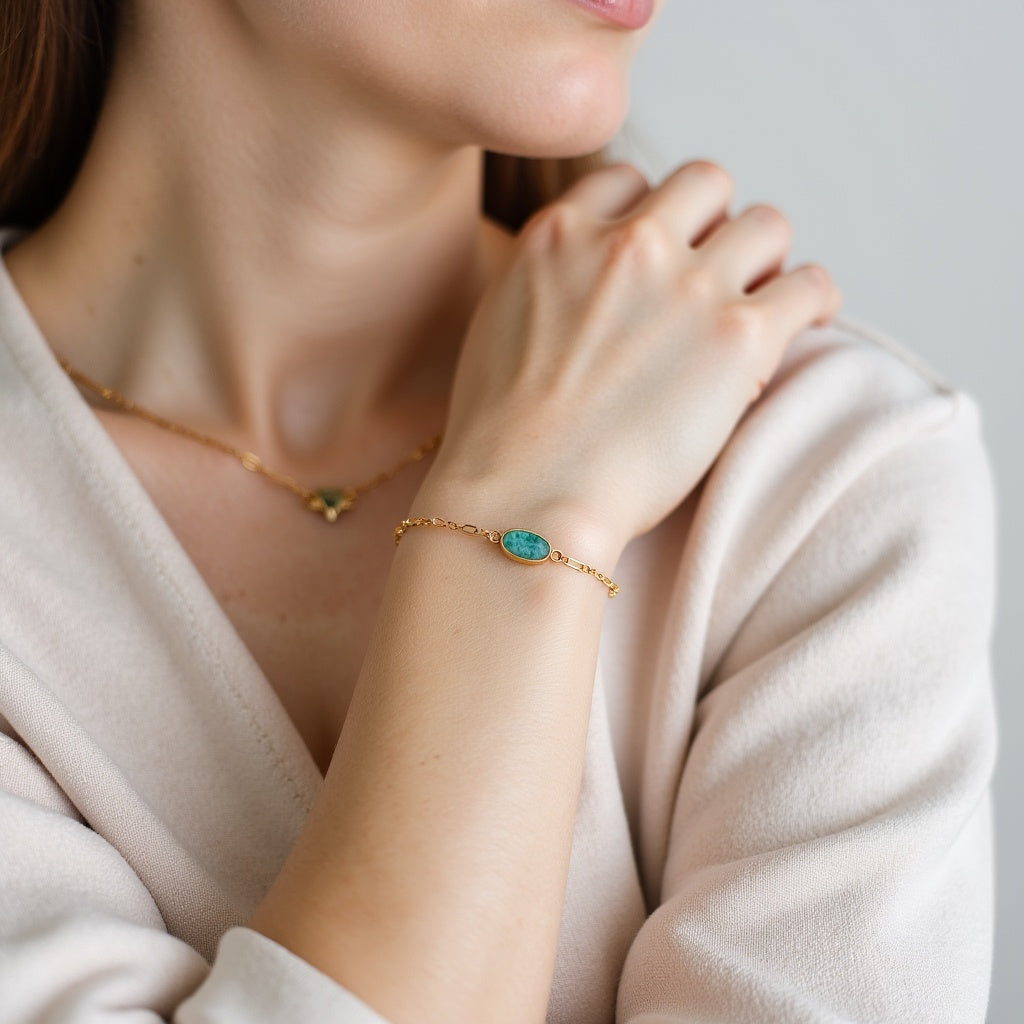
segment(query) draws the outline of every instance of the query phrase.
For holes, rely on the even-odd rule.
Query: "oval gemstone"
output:
[[[547,559],[551,550],[550,544],[541,536],[533,532],[519,529],[506,530],[501,536],[500,545],[503,551],[512,558],[519,561],[531,563],[539,563]]]

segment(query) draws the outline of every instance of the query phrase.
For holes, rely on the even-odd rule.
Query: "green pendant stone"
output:
[[[349,492],[335,488],[326,488],[317,490],[316,494],[321,503],[319,510],[328,522],[336,521],[340,512],[347,511],[353,503],[353,498]]]
[[[546,539],[535,533],[519,529],[504,531],[501,537],[500,545],[504,553],[516,560],[528,563],[540,563],[547,559],[552,548]]]

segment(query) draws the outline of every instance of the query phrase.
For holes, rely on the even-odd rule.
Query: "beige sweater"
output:
[[[995,745],[988,657],[994,566],[992,492],[975,406],[883,340],[847,325],[801,334],[762,400],[746,415],[701,489],[656,529],[629,544],[613,574],[623,591],[606,613],[549,1019],[560,1024],[722,1022],[982,1022],[990,964],[992,887],[988,790]],[[323,780],[272,689],[144,490],[49,351],[4,271],[0,270],[0,1023],[382,1024],[371,1008],[284,949],[242,925],[277,873]]]

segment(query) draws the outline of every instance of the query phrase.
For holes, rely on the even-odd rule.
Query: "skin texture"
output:
[[[709,163],[687,164],[655,189],[624,164],[588,177],[513,238],[479,216],[479,148],[553,156],[598,149],[618,128],[627,105],[627,72],[642,35],[615,28],[563,0],[298,4],[296,0],[137,0],[128,17],[100,127],[80,177],[58,215],[8,254],[11,273],[50,343],[74,363],[143,404],[247,449],[302,480],[362,480],[444,425],[445,441],[437,457],[376,492],[336,530],[221,456],[109,410],[98,413],[259,661],[327,777],[295,850],[250,923],[350,988],[394,1023],[541,1021],[551,981],[606,589],[560,566],[515,567],[482,542],[423,528],[411,531],[395,551],[389,530],[403,515],[439,515],[497,530],[524,524],[610,575],[625,544],[666,516],[695,486],[797,331],[834,314],[839,297],[820,268],[783,272],[790,232],[783,217],[763,207],[729,218],[729,177]]]

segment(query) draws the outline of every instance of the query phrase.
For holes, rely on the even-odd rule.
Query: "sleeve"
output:
[[[187,1024],[386,1024],[358,998],[287,950],[249,928],[232,928],[221,938],[212,966],[186,942],[168,933],[152,896],[122,855],[85,823],[53,778],[0,718],[0,1024],[143,1024],[164,1021]],[[0,691],[18,691],[16,675],[27,671],[0,646]]]
[[[988,650],[993,607],[994,519],[991,481],[973,404],[963,395],[946,399],[956,409],[940,426],[912,433],[861,468],[815,518],[744,614],[700,693],[689,749],[676,790],[659,903],[631,944],[619,985],[618,1024],[875,1022],[980,1024],[985,1017],[991,957],[992,879],[989,789],[996,745]]]

